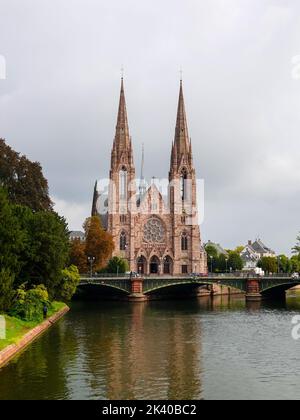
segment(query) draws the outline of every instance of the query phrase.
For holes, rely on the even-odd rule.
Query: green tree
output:
[[[216,263],[217,269],[217,271],[222,273],[226,272],[226,269],[229,270],[229,260],[228,256],[224,254],[220,254],[217,259]]]
[[[20,269],[20,264],[19,255],[24,246],[24,232],[22,232],[18,219],[14,214],[13,207],[7,199],[7,195],[4,190],[0,187],[0,267],[9,269],[11,273],[17,275]]]
[[[296,254],[300,255],[300,235],[298,235],[296,241],[297,239],[297,241],[296,245],[292,248],[293,253]]]
[[[260,268],[266,273],[277,273],[278,269],[278,261],[276,257],[262,257],[259,261],[257,265]]]
[[[211,268],[214,273],[218,268],[218,253],[216,249],[213,245],[206,245],[205,250],[207,254],[207,259],[208,271],[211,271]]]
[[[277,258],[279,267],[279,271],[282,273],[290,273],[291,271],[291,262],[289,258],[287,256],[283,255],[279,255]]]
[[[0,270],[0,313],[3,312],[10,310],[13,304],[13,301],[15,294],[13,287],[14,280],[14,276],[9,270],[2,268]]]
[[[62,301],[66,302],[70,301],[75,293],[80,280],[80,277],[79,272],[76,266],[72,265],[71,266],[62,270],[62,273],[61,280],[57,288],[57,290],[55,298]]]
[[[12,203],[28,206],[30,208],[35,211],[46,210],[52,210],[52,204],[48,190],[48,183],[43,175],[41,165],[37,162],[32,162],[25,157],[16,152],[6,144],[4,140],[0,138],[0,185],[7,189],[9,198]]]
[[[95,262],[94,266],[95,270],[100,270],[105,267],[108,261],[112,254],[114,247],[114,243],[111,234],[104,230],[101,224],[100,218],[98,216],[94,216],[87,219],[84,225],[86,240],[85,253],[87,258],[90,257],[95,257]]]
[[[298,255],[292,256],[290,259],[290,271],[293,272],[300,272],[300,254]]]
[[[228,263],[228,267],[232,269],[234,271],[239,271],[243,269],[243,261],[239,253],[235,251],[230,251],[229,254]]]
[[[123,258],[119,257],[116,256],[111,259],[110,260],[108,264],[106,269],[103,270],[107,272],[108,273],[118,273],[120,274],[125,273],[129,271],[129,265],[127,260]]]
[[[30,217],[28,213],[24,211],[25,219],[23,223],[26,228],[28,241],[24,253],[22,269],[20,273],[20,282],[28,282],[29,285],[35,284],[44,284],[49,292],[50,300],[54,297],[61,279],[61,273],[69,259],[69,242],[67,225],[65,219],[61,217],[54,212],[50,211],[34,212]]]

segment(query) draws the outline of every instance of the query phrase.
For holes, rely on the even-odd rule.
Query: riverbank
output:
[[[0,368],[7,363],[30,344],[45,331],[49,328],[61,318],[69,311],[69,307],[63,303],[55,302],[52,309],[49,312],[48,318],[41,323],[30,321],[32,322],[23,321],[17,318],[5,316],[6,326],[6,339],[0,341]]]

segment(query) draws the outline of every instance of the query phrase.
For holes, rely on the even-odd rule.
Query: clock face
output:
[[[145,242],[152,243],[161,243],[164,241],[165,235],[165,230],[161,220],[155,217],[151,217],[144,226],[144,238]]]

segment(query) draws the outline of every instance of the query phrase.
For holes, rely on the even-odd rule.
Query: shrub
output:
[[[49,299],[47,290],[44,285],[35,286],[31,289],[27,291],[25,289],[25,284],[17,290],[15,303],[12,310],[12,315],[28,321],[41,321],[43,318],[43,311],[44,305],[51,306]]]

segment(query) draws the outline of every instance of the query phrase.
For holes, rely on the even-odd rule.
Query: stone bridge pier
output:
[[[262,298],[261,290],[260,285],[260,279],[258,278],[253,278],[255,279],[248,278],[246,284],[246,301],[260,301]]]
[[[141,277],[137,277],[135,278],[131,278],[131,292],[129,296],[128,295],[128,300],[134,302],[142,302],[147,300],[147,296],[143,293],[143,285],[144,279]]]

